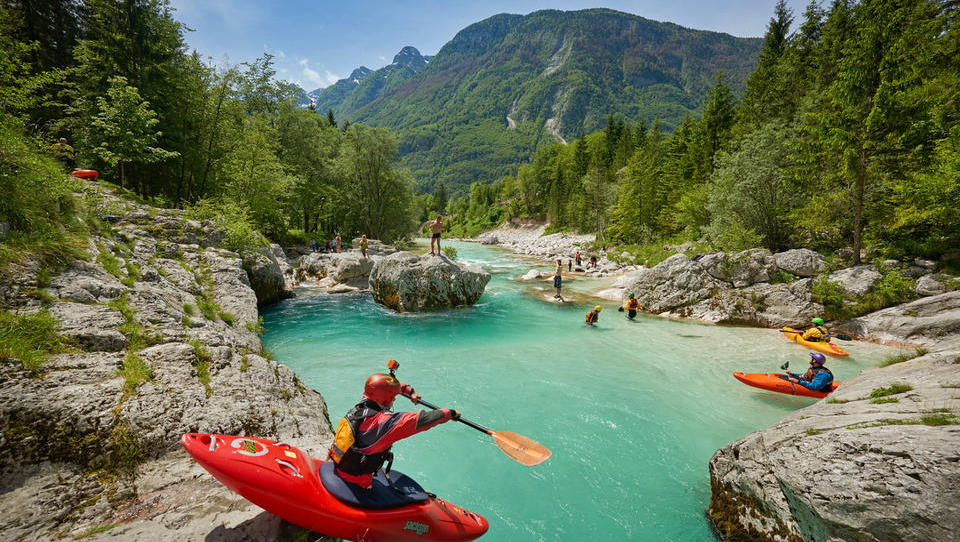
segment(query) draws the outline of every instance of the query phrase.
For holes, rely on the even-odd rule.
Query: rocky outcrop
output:
[[[287,263],[285,254],[282,248],[272,243],[269,247],[265,247],[257,253],[249,256],[243,262],[248,274],[250,285],[254,292],[259,306],[268,305],[293,296],[293,291],[296,286],[296,280],[292,269]]]
[[[810,278],[789,283],[768,283],[777,269],[769,252],[758,250],[728,256],[722,253],[705,256],[696,262],[682,254],[671,256],[653,268],[639,270],[626,275],[631,280],[622,293],[624,303],[628,291],[634,292],[645,311],[664,316],[697,318],[708,322],[749,324],[773,327],[802,323],[821,313],[824,308],[812,300]],[[734,284],[742,284],[743,288],[736,288]]]
[[[712,496],[708,513],[715,525],[731,541],[834,541],[849,540],[952,541],[960,530],[960,493],[955,489],[960,482],[960,424],[960,364],[956,363],[960,350],[945,350],[884,368],[871,369],[845,382],[829,399],[793,413],[774,426],[722,448],[710,460]]]
[[[912,344],[932,348],[960,348],[960,290],[924,298],[871,313],[864,316],[836,324],[835,328],[839,331],[858,337],[868,337],[874,340],[895,344]]]
[[[10,540],[46,540],[82,536],[90,540],[272,540],[293,528],[224,488],[181,450],[178,437],[185,432],[198,431],[264,436],[286,441],[314,455],[322,455],[333,437],[323,397],[306,387],[290,369],[264,355],[257,333],[257,299],[238,254],[215,247],[215,229],[185,219],[181,212],[137,205],[113,196],[106,187],[91,185],[86,198],[107,203],[120,219],[91,239],[88,261],[77,261],[45,281],[29,262],[0,281],[0,302],[4,309],[24,314],[45,310],[59,322],[59,333],[69,348],[51,357],[37,370],[27,370],[17,358],[0,359],[0,531]]]
[[[370,274],[376,261],[380,260],[384,256],[370,255],[364,258],[358,249],[350,252],[338,253],[312,253],[300,258],[298,262],[298,272],[301,281],[315,280],[317,286],[326,289],[327,293],[336,293],[353,292],[368,289]]]
[[[504,246],[518,253],[542,256],[549,256],[553,259],[560,258],[565,261],[573,257],[580,247],[595,242],[595,235],[576,234],[567,232],[544,235],[545,225],[535,223],[509,222],[497,229],[480,234],[473,240],[485,244],[494,244]],[[584,261],[589,256],[584,253]]]
[[[412,312],[442,309],[473,304],[479,299],[490,279],[490,274],[481,269],[460,264],[444,256],[416,255],[406,252],[397,252],[376,262],[370,275],[370,287],[375,301],[399,312]]]
[[[780,269],[789,273],[802,277],[811,277],[817,275],[826,268],[826,261],[824,257],[810,249],[800,249],[793,249],[778,253],[773,255],[776,265]]]

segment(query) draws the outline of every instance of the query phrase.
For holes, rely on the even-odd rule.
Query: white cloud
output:
[[[333,73],[329,71],[325,71],[325,75],[328,85],[333,84],[344,78],[341,76]]]
[[[286,58],[286,55],[284,51],[281,50],[276,52],[275,57],[276,58],[280,60],[282,60]]]
[[[306,67],[308,63],[308,59],[304,58],[298,61],[298,65],[303,66],[301,67]]]
[[[311,69],[303,64],[300,64],[305,67],[302,68],[301,74],[304,80],[315,88],[320,87],[324,87],[328,85],[325,81],[326,81],[318,72]]]
[[[384,56],[379,56],[378,59],[384,62],[388,61],[386,60],[388,59]]]

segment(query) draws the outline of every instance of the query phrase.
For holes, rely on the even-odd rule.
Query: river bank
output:
[[[190,220],[183,212],[138,204],[119,196],[110,187],[87,182],[82,197],[105,221],[90,236],[86,259],[52,271],[29,259],[13,267],[0,283],[0,305],[18,325],[2,333],[28,334],[29,328],[48,321],[52,329],[46,338],[60,344],[46,360],[29,361],[5,354],[0,361],[0,530],[7,540],[56,540],[60,539],[180,541],[185,540],[229,541],[294,539],[304,533],[225,489],[180,448],[180,434],[197,431],[266,436],[321,454],[332,439],[324,398],[309,388],[287,366],[270,358],[259,338],[258,306],[285,297],[285,274],[275,246],[245,260],[222,247],[223,231],[211,224]]]

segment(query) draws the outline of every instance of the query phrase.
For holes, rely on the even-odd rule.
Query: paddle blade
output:
[[[490,434],[499,448],[506,454],[521,464],[528,466],[532,466],[541,463],[547,459],[552,455],[548,449],[535,441],[524,436],[515,433],[503,431],[491,431]]]

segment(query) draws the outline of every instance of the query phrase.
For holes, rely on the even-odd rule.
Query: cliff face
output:
[[[89,261],[79,261],[50,275],[29,261],[0,281],[0,307],[23,315],[45,310],[56,320],[67,348],[32,371],[15,358],[0,359],[0,528],[8,540],[44,540],[83,535],[92,540],[272,540],[296,530],[230,492],[192,461],[179,445],[180,434],[193,431],[262,436],[285,441],[321,457],[332,439],[324,398],[304,385],[291,370],[268,357],[257,335],[257,298],[238,255],[216,247],[222,237],[211,224],[190,221],[179,211],[150,208],[116,197],[104,187],[88,185],[84,199],[112,221],[89,241]]]
[[[892,341],[923,345],[931,352],[913,360],[867,371],[847,381],[827,399],[793,413],[772,427],[719,449],[710,462],[712,497],[708,513],[718,529],[731,540],[770,541],[955,541],[960,525],[960,412],[960,291],[953,291],[880,311],[847,323],[847,329]]]

